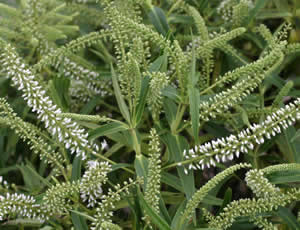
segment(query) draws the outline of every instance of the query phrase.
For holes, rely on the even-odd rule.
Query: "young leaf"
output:
[[[171,230],[171,229],[167,222],[162,218],[155,212],[153,210],[147,203],[144,198],[141,192],[138,189],[138,195],[141,206],[145,211],[147,215],[151,218],[152,222],[161,230]]]
[[[255,4],[254,8],[250,11],[248,21],[248,23],[251,23],[252,21],[259,12],[264,6],[268,1],[266,0],[257,0],[255,3]]]
[[[103,125],[98,128],[94,129],[89,132],[89,139],[92,140],[97,138],[103,136],[109,135],[117,132],[124,131],[128,129],[128,127],[125,123],[119,122],[111,122],[111,123]]]
[[[200,98],[200,94],[199,89],[195,88],[197,81],[196,72],[195,74],[196,68],[195,48],[195,44],[193,42],[192,51],[192,61],[191,68],[190,72],[188,76],[189,82],[188,86],[188,90],[189,102],[191,119],[192,123],[192,127],[194,138],[196,143],[198,143],[199,129],[199,112]]]
[[[290,163],[300,163],[300,140],[297,140],[291,141],[294,136],[296,135],[296,131],[294,127],[292,126],[285,130],[284,129],[283,135],[282,135],[278,138],[276,142],[289,162]]]
[[[68,93],[68,91],[70,84],[70,80],[66,78],[60,77],[55,77],[52,81],[50,86],[52,97],[55,103],[66,112],[67,111],[68,111],[70,100]]]
[[[152,7],[150,12],[148,15],[149,18],[151,22],[154,26],[158,32],[165,36],[166,36],[169,30],[169,27],[167,22],[166,17],[163,10],[160,8],[153,6],[155,7]]]
[[[278,216],[288,225],[290,230],[295,230],[300,229],[300,223],[298,222],[296,217],[292,214],[290,210],[284,207],[279,207],[277,211],[276,210],[276,215]]]
[[[71,181],[75,181],[80,179],[81,173],[81,167],[82,159],[79,157],[75,157],[72,164],[72,170]]]
[[[138,103],[135,115],[135,123],[137,126],[140,122],[142,118],[146,102],[147,94],[148,94],[150,78],[147,75],[146,77],[142,79],[141,88],[139,99],[139,103]]]
[[[219,215],[227,205],[231,202],[232,198],[232,189],[230,188],[228,188],[225,193],[224,198],[222,205],[218,211],[217,215]]]
[[[144,180],[143,186],[144,190],[146,188],[147,180],[148,164],[148,159],[142,155],[137,155],[135,161],[134,160],[134,164],[136,171],[136,173],[138,177],[142,177]]]
[[[85,218],[83,216],[79,216],[79,215],[73,212],[71,214],[72,223],[74,224],[75,230],[88,230],[88,228]]]
[[[130,117],[128,108],[125,102],[121,93],[121,91],[118,83],[116,74],[112,65],[111,66],[112,78],[113,86],[117,102],[121,113],[124,118],[128,123],[129,125],[130,121]]]
[[[171,228],[174,229],[176,229],[180,226],[178,226],[182,213],[183,213],[186,206],[186,200],[184,200],[180,205],[177,210],[175,216],[174,216],[171,224]]]

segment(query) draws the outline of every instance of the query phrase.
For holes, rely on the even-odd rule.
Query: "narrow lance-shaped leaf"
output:
[[[169,31],[169,28],[166,17],[163,10],[162,9],[155,6],[153,7],[152,7],[150,12],[148,15],[149,18],[152,23],[158,32],[165,36],[166,36],[168,31]]]
[[[139,200],[142,207],[153,222],[160,230],[171,230],[170,226],[168,225],[166,221],[159,216],[147,203],[144,198],[140,191],[138,191]]]
[[[129,123],[130,123],[130,117],[128,108],[121,93],[120,87],[119,87],[116,74],[112,65],[111,64],[112,77],[113,85],[116,98],[120,111],[125,120]]]
[[[198,143],[199,129],[199,112],[200,96],[199,89],[195,88],[197,80],[196,73],[195,74],[196,66],[195,47],[194,41],[193,43],[192,52],[192,60],[191,69],[189,75],[188,93],[189,97],[190,114],[192,123],[192,127],[194,138],[196,143]]]

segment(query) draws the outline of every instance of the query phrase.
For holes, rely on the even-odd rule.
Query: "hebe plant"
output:
[[[151,229],[173,230],[200,229],[300,229],[299,217],[300,142],[297,130],[300,111],[298,68],[295,64],[300,50],[298,21],[300,9],[299,1],[229,0],[206,1],[170,0],[159,1],[143,0],[19,0],[0,2],[0,90],[0,224],[0,229],[74,229],[78,230]]]

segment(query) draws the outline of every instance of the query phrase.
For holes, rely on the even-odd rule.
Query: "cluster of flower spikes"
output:
[[[48,189],[43,197],[43,206],[51,216],[57,213],[61,213],[68,212],[68,210],[72,208],[73,201],[71,198],[79,193],[79,182],[77,181],[68,182],[58,183]]]
[[[282,42],[264,58],[253,63],[239,68],[235,71],[230,72],[224,75],[224,77],[219,81],[215,84],[222,84],[223,81],[227,83],[233,81],[239,74],[241,79],[231,87],[218,93],[214,97],[210,97],[209,100],[202,102],[199,107],[201,112],[199,116],[201,120],[207,121],[211,118],[216,118],[217,115],[222,113],[226,111],[251,93],[268,74],[269,74],[280,64],[283,59],[283,54],[281,51],[285,45],[285,42]]]
[[[111,38],[114,42],[118,44],[121,40],[125,43],[129,43],[137,37],[141,38],[144,44],[148,41],[163,49],[166,49],[166,51],[171,52],[170,46],[170,41],[165,39],[164,36],[158,33],[151,28],[141,23],[142,18],[136,14],[128,15],[129,14],[123,15],[127,12],[121,12],[119,8],[117,8],[115,3],[113,2],[107,4],[104,11],[107,19],[109,20],[109,28],[113,29],[113,34]],[[120,50],[116,50],[117,55],[121,55]],[[110,29],[107,31],[111,31]],[[134,3],[134,1],[131,2]]]
[[[104,80],[102,81],[92,82],[85,84],[85,82],[83,81],[73,81],[71,82],[70,93],[71,96],[83,102],[87,102],[92,98],[95,96],[105,97],[106,96],[110,96],[113,94],[107,89],[110,88],[112,84],[111,80]]]
[[[246,175],[245,180],[247,184],[251,189],[256,196],[259,197],[267,197],[276,195],[281,190],[277,187],[276,187],[268,181],[268,180],[265,176],[262,170],[254,169],[249,171],[248,171]]]
[[[55,69],[59,69],[60,64],[63,63],[63,72],[64,76],[71,78],[73,80],[71,86],[73,86],[70,91],[71,95],[75,97],[79,98],[85,102],[95,95],[99,95],[102,97],[107,95],[111,95],[107,88],[112,84],[111,80],[100,79],[100,74],[97,72],[89,69],[65,56],[61,57],[63,58],[58,58],[53,65]],[[86,88],[83,91],[82,88]]]
[[[168,85],[169,81],[169,77],[163,72],[153,72],[148,74],[150,77],[150,93],[148,99],[147,97],[147,102],[151,111],[152,111],[152,115],[155,120],[158,119],[159,119],[159,114],[161,113],[162,103],[162,90]]]
[[[129,191],[130,187],[143,183],[143,179],[139,178],[138,177],[136,181],[134,181],[130,178],[129,177],[129,182],[125,181],[122,186],[118,184],[114,186],[115,191],[109,188],[107,194],[103,194],[101,197],[101,201],[96,209],[96,213],[94,216],[94,220],[92,224],[91,230],[104,230],[108,229],[104,227],[103,224],[112,223],[111,219],[113,215],[113,213],[111,210],[115,209],[115,206],[117,202],[121,200],[121,195],[123,195],[127,196],[131,193]]]
[[[88,152],[89,153],[96,153],[100,148],[95,144],[90,143],[87,139],[88,134],[84,130],[80,128],[78,124],[69,118],[61,118],[56,115],[62,113],[61,109],[57,107],[50,98],[46,95],[46,91],[42,88],[34,73],[25,65],[17,54],[14,48],[9,44],[6,44],[1,46],[3,51],[0,57],[0,62],[3,69],[13,81],[13,85],[17,87],[19,91],[22,91],[22,96],[27,103],[29,107],[31,107],[33,112],[37,112],[39,118],[44,122],[46,127],[53,137],[57,137],[60,142],[63,142],[66,148],[71,150],[71,153],[75,153],[85,159]]]
[[[161,161],[160,156],[161,150],[159,141],[159,137],[155,128],[152,128],[150,131],[149,153],[149,158],[148,173],[146,186],[145,193],[145,200],[149,203],[147,204],[151,205],[156,212],[159,212],[159,204],[161,180]]]
[[[252,220],[257,223],[254,219],[259,214],[273,211],[277,209],[281,206],[285,206],[290,203],[299,200],[300,194],[300,189],[293,188],[286,192],[281,192],[275,196],[271,196],[267,198],[255,198],[249,199],[249,198],[237,200],[233,201],[226,206],[221,213],[209,222],[208,227],[216,229],[228,229],[238,217],[245,216],[250,216]],[[261,222],[258,223],[261,224]]]
[[[38,29],[36,25],[38,24],[38,20],[39,16],[45,13],[45,8],[43,5],[42,1],[36,0],[28,0],[27,3],[22,10],[22,16],[23,24],[21,30],[30,30],[31,33],[34,34],[36,33]]]
[[[112,170],[111,165],[107,162],[89,161],[87,162],[88,168],[88,169],[84,174],[80,183],[80,191],[82,200],[85,202],[87,201],[88,203],[87,207],[93,207],[96,205],[97,201],[101,196],[103,191],[102,189],[102,185],[106,183],[108,179],[107,174]]]
[[[206,167],[215,166],[217,162],[225,162],[229,160],[233,160],[234,156],[239,157],[240,153],[246,153],[254,148],[254,144],[263,144],[265,139],[265,138],[269,139],[282,131],[292,125],[295,121],[300,119],[300,114],[299,110],[300,102],[300,98],[293,101],[269,115],[267,117],[261,124],[253,124],[236,135],[231,134],[225,138],[223,137],[195,147],[187,151],[185,149],[183,153],[187,163],[189,163],[189,169],[203,169]]]
[[[24,217],[38,220],[42,222],[43,222],[49,218],[49,216],[48,212],[41,208],[40,204],[37,204],[35,199],[31,196],[27,196],[23,194],[19,194],[15,193],[14,194],[6,193],[6,195],[4,196],[0,196],[0,221],[4,220],[7,216],[12,216],[17,215],[20,217]]]
[[[236,6],[241,2],[245,4],[250,8],[253,8],[254,6],[252,0],[240,0],[242,1],[234,0],[222,0],[220,4],[217,8],[217,11],[220,16],[221,14],[222,19],[227,22],[229,22],[232,20],[234,8]]]
[[[63,164],[65,160],[60,153],[55,151],[51,145],[43,137],[40,130],[35,126],[22,120],[21,118],[17,116],[4,98],[0,98],[0,119],[7,125],[25,142],[29,145],[31,150],[36,154],[40,153],[39,155],[41,160],[44,160],[45,163],[49,164],[53,167],[57,166],[61,169],[64,170]],[[1,179],[0,182],[1,184]]]
[[[246,180],[247,184],[253,191],[256,197],[251,199],[246,198],[246,199],[235,200],[228,204],[218,216],[212,216],[209,221],[208,227],[222,229],[227,229],[232,225],[236,218],[243,216],[249,216],[251,221],[255,223],[259,227],[267,230],[276,229],[274,225],[270,222],[268,222],[267,217],[263,216],[259,216],[259,214],[276,210],[279,206],[284,206],[292,202],[299,200],[300,192],[299,188],[294,188],[280,191],[280,189],[269,182],[267,178],[264,177],[269,174],[275,172],[280,172],[288,170],[299,169],[299,164],[286,164],[276,165],[270,166],[261,170],[253,169],[247,172],[245,180]]]
[[[186,207],[182,215],[182,217],[183,221],[190,220],[195,210],[203,200],[209,193],[212,190],[217,186],[227,177],[231,175],[236,171],[245,168],[251,168],[251,165],[246,163],[239,163],[241,164],[236,164],[226,169],[219,173],[211,179],[203,186],[197,191],[193,194],[192,198],[188,200]]]
[[[22,23],[20,27],[20,30],[24,32],[25,36],[26,36],[30,35],[31,37],[30,43],[35,46],[40,55],[44,55],[54,50],[54,44],[52,44],[46,39],[45,34],[41,33],[42,29],[41,30],[40,18],[44,15],[45,15],[48,4],[51,1],[32,0],[28,0],[27,5],[24,5],[24,7],[22,11]]]

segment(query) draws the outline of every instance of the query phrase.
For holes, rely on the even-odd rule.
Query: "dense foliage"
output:
[[[300,2],[296,0],[126,0],[0,0],[0,229],[72,229],[76,230],[155,229],[167,230],[204,229],[300,229],[300,134],[297,130],[300,113],[300,69],[298,64],[300,51]]]

